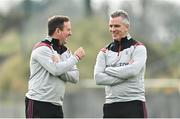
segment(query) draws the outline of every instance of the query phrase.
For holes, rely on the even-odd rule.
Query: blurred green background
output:
[[[109,15],[113,10],[122,9],[126,10],[129,14],[130,20],[131,22],[130,33],[135,39],[143,42],[147,48],[148,52],[148,56],[146,73],[147,95],[147,99],[150,106],[153,103],[151,99],[160,94],[168,94],[170,99],[172,94],[176,101],[180,98],[179,94],[180,88],[180,65],[179,61],[180,57],[180,4],[179,0],[102,0],[1,0],[0,5],[0,117],[24,117],[24,96],[27,91],[27,84],[29,76],[29,61],[30,55],[33,45],[47,36],[47,20],[50,16],[57,15],[66,15],[71,18],[73,35],[67,45],[73,52],[80,46],[84,47],[87,56],[78,65],[80,72],[80,84],[75,86],[70,85],[67,91],[67,99],[71,102],[64,102],[68,104],[72,104],[71,100],[72,96],[71,92],[75,91],[75,94],[79,94],[83,88],[87,89],[88,94],[92,94],[93,95],[86,99],[93,98],[95,93],[102,95],[99,102],[103,104],[104,95],[103,88],[97,88],[93,80],[93,70],[97,54],[102,47],[112,41],[111,36],[108,30],[108,21]],[[162,114],[152,112],[155,107],[149,108],[150,117],[180,117],[179,112],[175,113],[167,113],[170,115],[166,115],[168,110]],[[101,115],[89,113],[89,114],[80,116],[77,111],[77,114],[70,114],[66,113],[67,117],[101,117]],[[69,108],[65,106],[65,112],[68,112]],[[165,81],[165,85],[161,83]],[[79,109],[77,107],[70,106],[72,107]],[[18,106],[21,109],[17,110]],[[88,92],[94,90],[94,92]],[[164,104],[168,104],[165,101]],[[100,106],[100,112],[101,110],[101,105]],[[151,90],[156,90],[155,92]],[[164,98],[163,96],[159,98]]]

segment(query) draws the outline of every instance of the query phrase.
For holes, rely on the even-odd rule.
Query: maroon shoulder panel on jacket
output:
[[[105,47],[100,50],[101,51],[105,53],[106,53],[107,48],[106,47]]]
[[[35,44],[33,48],[33,50],[37,48],[42,46],[46,46],[50,48],[51,50],[51,45],[43,42],[38,42],[40,43]]]
[[[138,42],[134,44],[136,46],[141,45],[145,45],[143,43],[138,41]]]

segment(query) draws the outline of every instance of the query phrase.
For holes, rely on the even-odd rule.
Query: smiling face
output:
[[[58,35],[58,38],[60,42],[60,44],[66,44],[67,43],[69,38],[72,34],[71,29],[71,24],[69,20],[68,22],[64,22],[64,26],[62,30],[59,29],[59,31],[57,35]]]
[[[124,23],[124,18],[120,16],[116,17],[112,18],[112,16],[109,21],[109,30],[112,34],[113,41],[114,40],[120,41],[122,38],[126,37],[127,33],[128,33],[129,25]]]
[[[57,39],[59,41],[59,45],[63,45],[67,43],[68,39],[72,34],[71,29],[71,23],[68,17],[66,16],[53,16],[49,18],[48,21],[48,35],[55,39]]]

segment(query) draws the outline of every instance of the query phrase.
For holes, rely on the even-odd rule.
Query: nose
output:
[[[113,25],[112,30],[113,33],[115,31],[115,27]]]
[[[111,27],[110,28],[110,32],[114,32],[115,31],[115,27],[113,26]]]

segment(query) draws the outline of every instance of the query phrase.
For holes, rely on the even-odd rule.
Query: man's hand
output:
[[[74,53],[79,59],[80,60],[85,56],[85,52],[83,48],[81,47],[77,49]]]
[[[58,54],[53,54],[51,58],[53,62],[58,63],[60,60],[60,55]]]
[[[131,64],[135,61],[133,60],[131,60],[130,59],[129,64]]]

